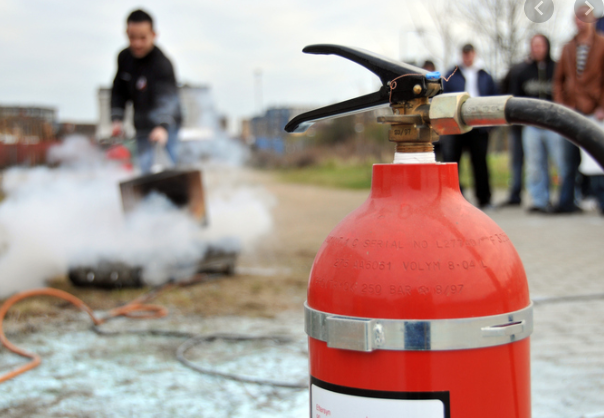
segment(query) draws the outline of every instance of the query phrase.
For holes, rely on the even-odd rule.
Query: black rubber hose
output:
[[[595,122],[568,108],[558,104],[542,100],[512,97],[506,102],[505,115],[507,122],[511,124],[528,125],[542,128],[556,132],[587,151],[600,165],[604,170],[604,131]]]

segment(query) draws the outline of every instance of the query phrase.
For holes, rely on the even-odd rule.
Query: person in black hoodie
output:
[[[127,34],[129,41],[129,47],[121,51],[118,56],[118,68],[113,84],[111,98],[111,116],[113,123],[112,135],[117,136],[123,132],[124,109],[128,101],[132,102],[134,110],[134,124],[136,131],[136,136],[138,163],[143,173],[150,173],[154,160],[156,144],[164,146],[173,163],[177,162],[177,137],[181,119],[181,112],[177,86],[173,68],[171,62],[155,44],[156,35],[153,28],[153,20],[149,14],[142,10],[135,10],[127,17]]]
[[[508,131],[508,138],[510,178],[509,198],[498,206],[501,207],[520,206],[522,202],[523,176],[524,170],[524,153],[522,141],[522,125],[511,125]],[[512,66],[506,75],[501,81],[499,90],[501,94],[513,94],[512,89],[512,81],[518,76],[518,72],[524,68],[525,62],[523,61]]]
[[[553,211],[550,199],[550,184],[549,163],[551,158],[560,167],[562,155],[562,138],[556,133],[536,127],[528,126],[523,128],[522,138],[525,157],[527,189],[532,199],[532,206],[527,210],[531,213],[549,213]],[[550,56],[550,43],[548,38],[541,34],[535,34],[530,41],[530,59],[517,70],[511,81],[511,90],[513,95],[520,97],[528,97],[552,101],[552,81],[556,64]]]

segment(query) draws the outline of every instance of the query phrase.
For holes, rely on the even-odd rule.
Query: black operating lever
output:
[[[306,46],[302,51],[306,53],[328,55],[332,54],[341,56],[363,66],[378,76],[382,83],[381,88],[376,92],[301,114],[292,119],[285,127],[286,132],[304,132],[312,123],[326,118],[343,116],[390,104],[394,104],[422,97],[431,97],[442,92],[442,81],[437,73],[430,73],[420,68],[384,57],[362,49],[326,44]]]

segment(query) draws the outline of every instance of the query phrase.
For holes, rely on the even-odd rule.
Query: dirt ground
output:
[[[97,335],[90,330],[90,318],[62,300],[47,298],[28,299],[14,306],[7,315],[5,330],[11,342],[43,356],[42,366],[4,384],[0,394],[0,416],[13,417],[106,417],[122,416],[161,417],[166,416],[249,417],[306,416],[308,409],[308,391],[238,383],[193,372],[176,362],[175,353],[184,338],[151,334],[132,335],[127,332],[151,330],[184,332],[195,335],[221,332],[286,336],[293,342],[282,347],[258,346],[243,343],[228,348],[216,343],[187,353],[192,361],[249,375],[304,383],[307,378],[306,340],[303,329],[303,308],[309,272],[316,252],[331,229],[366,198],[368,191],[346,191],[283,183],[269,172],[249,172],[248,182],[263,185],[275,200],[272,210],[274,225],[271,233],[262,238],[254,248],[246,248],[239,257],[235,275],[184,288],[173,288],[162,293],[154,302],[168,308],[170,316],[157,320],[118,319],[103,326],[105,330],[128,333],[122,336]],[[105,311],[123,304],[148,291],[144,289],[107,290],[76,288],[64,277],[53,279],[50,285],[76,295],[96,311]],[[24,363],[23,359],[0,348],[0,374]]]

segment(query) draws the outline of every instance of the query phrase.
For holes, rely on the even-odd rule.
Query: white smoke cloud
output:
[[[0,204],[0,298],[17,291],[42,286],[46,279],[66,273],[69,267],[94,264],[104,260],[125,262],[131,265],[143,266],[145,283],[154,284],[167,280],[175,266],[192,266],[201,259],[210,246],[224,250],[238,251],[271,230],[272,220],[270,213],[271,197],[260,188],[236,183],[242,178],[237,168],[230,167],[226,172],[214,166],[203,172],[209,226],[202,226],[186,212],[173,206],[163,195],[155,194],[150,196],[134,211],[126,215],[122,211],[119,182],[134,176],[131,172],[103,161],[102,155],[85,140],[73,138],[52,150],[49,157],[63,164],[58,168],[12,168],[3,174],[2,187],[6,197]]]
[[[218,164],[221,166],[232,166],[239,167],[244,164],[249,157],[249,150],[240,144],[237,140],[230,138],[220,131],[214,138],[206,140],[188,141],[182,141],[180,145],[180,162],[185,165],[190,165],[195,166],[202,163],[206,166]]]
[[[60,164],[65,167],[80,168],[89,168],[94,165],[98,167],[108,164],[104,158],[103,153],[100,149],[92,146],[86,138],[74,134],[59,146],[51,147],[48,152],[47,159],[50,164]]]

